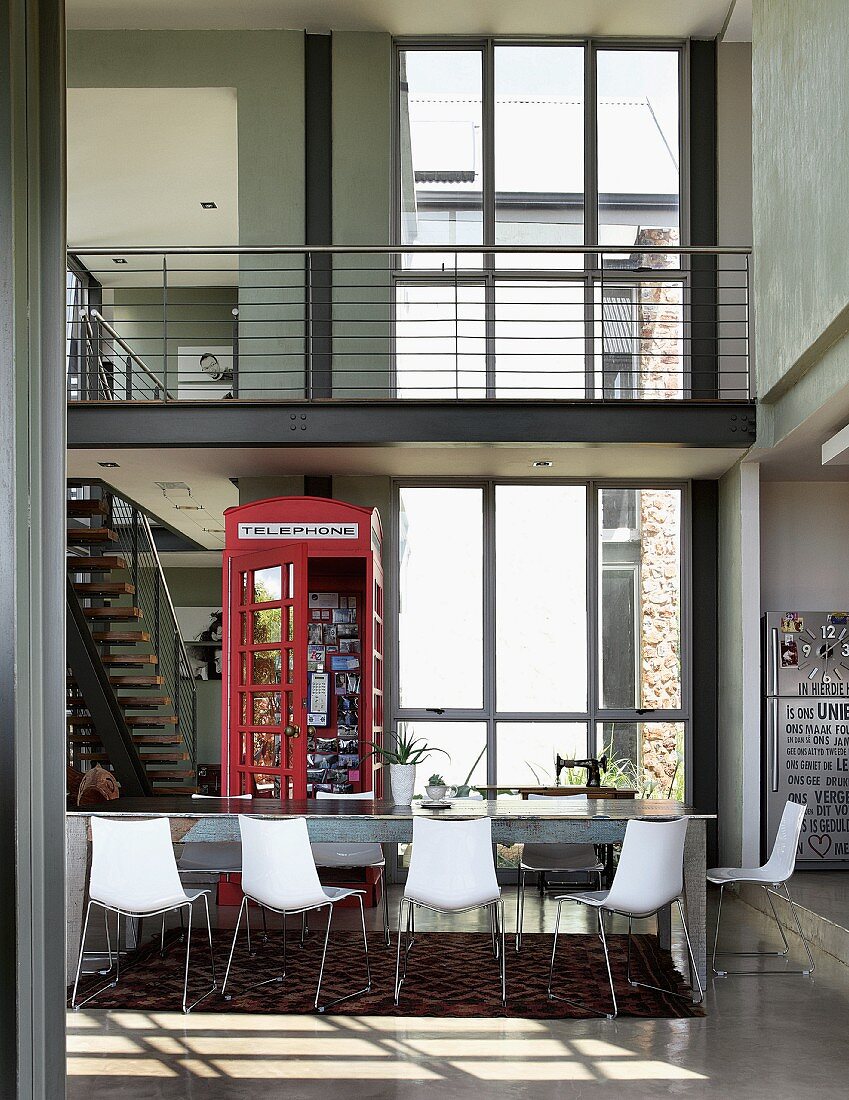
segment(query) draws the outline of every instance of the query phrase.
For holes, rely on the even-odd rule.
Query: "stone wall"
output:
[[[640,550],[640,707],[657,709],[673,709],[681,706],[680,639],[680,575],[679,560],[680,496],[676,490],[642,490],[640,496],[641,545]],[[640,752],[638,764],[641,786],[655,784],[655,794],[665,796],[674,777],[681,738],[680,725],[672,723],[645,722],[641,727]]]
[[[638,289],[637,310],[637,322],[639,335],[639,368],[638,395],[646,399],[680,399],[683,395],[682,333],[683,329],[682,288],[680,283],[664,283],[653,280],[641,284]],[[669,228],[641,228],[637,235],[636,244],[655,246],[667,244],[676,246],[679,242],[677,229]],[[655,270],[678,266],[678,256],[653,253],[637,253],[635,257],[639,267]]]

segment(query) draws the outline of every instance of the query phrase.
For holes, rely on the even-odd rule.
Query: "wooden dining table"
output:
[[[311,841],[378,842],[384,844],[410,843],[414,818],[424,816],[449,821],[487,817],[491,820],[493,841],[500,844],[549,843],[621,844],[629,820],[656,820],[684,816],[689,820],[684,855],[684,892],[691,945],[703,986],[706,981],[706,824],[715,817],[675,801],[595,798],[568,804],[535,800],[494,798],[480,801],[457,801],[438,811],[419,806],[398,806],[389,801],[347,800],[196,799],[186,796],[164,796],[152,798],[125,798],[68,811],[66,824],[67,860],[67,932],[69,979],[79,950],[90,860],[90,817],[97,816],[140,818],[164,816],[169,819],[173,843],[239,841],[239,814],[282,819],[305,817]],[[658,934],[662,949],[671,949],[671,912],[669,906],[658,915]]]

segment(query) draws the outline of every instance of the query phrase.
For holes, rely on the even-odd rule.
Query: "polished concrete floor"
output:
[[[172,1100],[190,1098],[238,1100],[263,1096],[302,1100],[338,1095],[339,1100],[453,1098],[471,1092],[506,1098],[603,1098],[675,1096],[781,1100],[811,1095],[828,1100],[849,1095],[846,1048],[849,1013],[849,969],[824,952],[817,952],[814,977],[777,976],[716,979],[708,989],[706,1018],[693,1020],[539,1021],[348,1017],[312,1017],[85,1011],[68,1014],[68,1100]],[[757,911],[737,901],[729,901],[722,921],[728,947],[765,945],[775,929]],[[554,906],[530,893],[526,911],[526,930],[550,930]],[[577,910],[568,917],[571,930],[584,930],[585,920]],[[452,921],[454,927],[478,927],[471,919]],[[507,966],[522,965],[512,952]],[[794,954],[798,954],[798,937],[791,938]]]

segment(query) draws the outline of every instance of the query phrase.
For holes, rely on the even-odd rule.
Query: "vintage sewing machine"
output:
[[[587,769],[587,787],[601,787],[601,773],[607,771],[607,759],[605,755],[600,758],[590,758],[582,760],[566,759],[557,754],[555,763],[556,773],[556,782],[559,787],[561,772],[567,768],[579,767]]]

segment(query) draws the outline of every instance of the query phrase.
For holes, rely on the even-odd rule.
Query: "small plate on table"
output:
[[[430,809],[441,809],[450,807],[451,803],[449,799],[435,800],[423,799],[419,802],[421,806]]]

